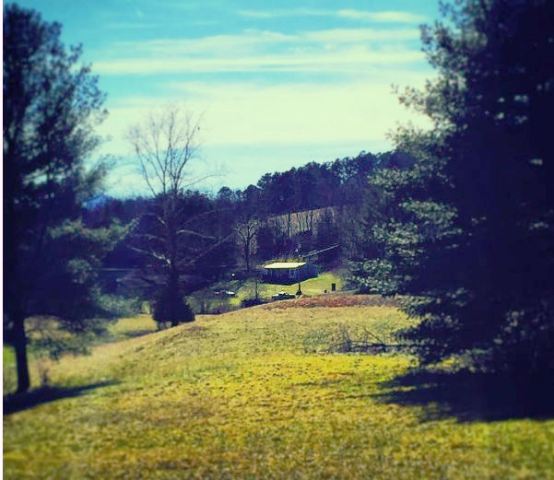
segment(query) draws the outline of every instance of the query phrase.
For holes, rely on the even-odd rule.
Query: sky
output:
[[[388,134],[396,125],[410,122],[425,127],[426,120],[399,104],[393,86],[421,86],[433,73],[420,49],[419,25],[432,22],[438,15],[435,0],[298,1],[222,0],[183,1],[173,0],[18,0],[19,5],[38,10],[46,21],[58,21],[63,25],[62,40],[67,45],[82,43],[84,60],[99,77],[100,88],[107,94],[108,117],[98,130],[104,141],[96,155],[111,155],[115,160],[107,184],[107,193],[117,196],[137,195],[147,192],[126,137],[128,130],[152,112],[174,105],[201,118],[200,153],[193,170],[193,176],[208,178],[196,187],[215,192],[223,185],[242,189],[267,172],[281,171],[313,161],[322,162],[356,155],[362,151],[375,153],[388,150],[393,146]]]

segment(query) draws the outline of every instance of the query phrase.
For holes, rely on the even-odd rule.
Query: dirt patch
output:
[[[326,294],[328,295],[322,295],[306,297],[302,297],[298,299],[277,301],[263,306],[262,308],[270,310],[277,309],[300,308],[327,307],[331,308],[359,306],[382,306],[399,307],[402,300],[398,297],[383,297],[379,295]]]

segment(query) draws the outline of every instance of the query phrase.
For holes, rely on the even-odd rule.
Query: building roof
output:
[[[306,262],[273,262],[275,263],[271,263],[264,266],[265,269],[295,269],[300,267],[306,265]]]

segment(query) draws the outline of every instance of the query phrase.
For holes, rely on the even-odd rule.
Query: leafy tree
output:
[[[268,222],[261,223],[257,233],[255,243],[257,247],[257,255],[260,260],[264,261],[276,257],[281,252],[279,241],[281,236],[279,231],[276,226]]]
[[[399,131],[396,137],[398,147],[417,158],[415,165],[406,169],[385,169],[373,176],[372,183],[381,187],[396,208],[388,219],[375,226],[374,236],[381,239],[383,268],[374,272],[383,280],[394,278],[394,291],[413,295],[416,299],[408,310],[423,321],[405,334],[418,343],[423,361],[434,362],[455,354],[469,353],[483,365],[527,375],[554,371],[554,212],[553,204],[554,166],[550,116],[554,108],[554,2],[543,0],[463,0],[442,7],[445,20],[423,30],[423,45],[429,61],[438,71],[438,79],[429,82],[423,91],[407,90],[401,100],[428,115],[434,128],[425,132],[407,128]]]
[[[4,8],[3,81],[4,110],[3,114],[4,210],[4,329],[7,340],[15,346],[19,392],[26,391],[30,387],[27,357],[28,338],[25,329],[25,319],[33,315],[55,315],[62,325],[72,330],[84,330],[87,320],[98,312],[97,293],[94,288],[96,270],[102,257],[111,247],[121,233],[121,229],[87,229],[80,220],[82,204],[96,189],[104,171],[103,166],[87,171],[83,163],[99,141],[93,133],[93,125],[103,117],[103,96],[97,87],[97,78],[91,75],[89,67],[79,65],[80,47],[67,48],[60,42],[61,25],[43,21],[38,13],[8,3]]]

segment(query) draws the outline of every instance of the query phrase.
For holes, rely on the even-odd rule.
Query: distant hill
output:
[[[100,207],[113,200],[114,200],[114,198],[108,195],[103,194],[99,194],[84,202],[84,208],[91,210],[95,208]]]
[[[318,225],[322,220],[325,217],[335,220],[339,211],[339,207],[332,207],[326,207],[308,210],[293,212],[285,214],[270,216],[267,220],[268,223],[276,227],[281,231],[286,233],[289,238],[305,232],[311,232],[316,236]]]

